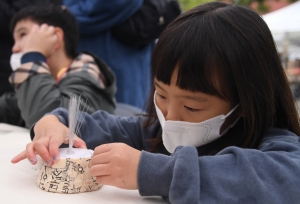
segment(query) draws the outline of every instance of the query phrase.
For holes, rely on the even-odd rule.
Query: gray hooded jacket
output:
[[[115,105],[116,80],[114,75],[108,66],[102,61],[90,53],[81,53],[75,58],[70,67],[65,69],[61,74],[57,81],[52,77],[44,56],[39,53],[33,52],[25,54],[22,58],[22,64],[10,77],[10,81],[16,92],[14,93],[6,93],[0,97],[0,122],[23,126],[29,127],[36,122],[45,114],[59,107],[68,108],[70,94],[75,94],[81,97],[83,101],[87,102],[88,106],[88,113],[92,113],[98,110],[104,110],[110,113],[114,113]]]

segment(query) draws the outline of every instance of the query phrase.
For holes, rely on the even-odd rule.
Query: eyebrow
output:
[[[158,87],[164,91],[166,91],[155,81],[154,80],[154,85]]]
[[[200,102],[207,102],[208,100],[206,98],[199,96],[181,95],[177,95],[174,97],[179,98],[183,98]],[[166,92],[166,90],[161,87],[156,81],[154,81],[154,85],[160,88],[161,89]]]
[[[28,30],[24,27],[21,27],[17,29],[14,33],[18,33],[22,31],[23,30]]]

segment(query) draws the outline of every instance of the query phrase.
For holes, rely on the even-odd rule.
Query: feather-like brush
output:
[[[74,139],[75,135],[80,136],[79,133],[81,126],[86,115],[86,113],[88,109],[87,103],[83,101],[82,100],[80,96],[72,95],[70,96],[69,105],[69,145],[68,154],[72,154],[74,153],[73,150]]]

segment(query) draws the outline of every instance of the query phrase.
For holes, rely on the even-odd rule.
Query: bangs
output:
[[[176,85],[181,89],[193,92],[200,92],[226,100],[229,96],[226,90],[231,90],[227,87],[225,71],[226,68],[225,63],[220,56],[220,50],[217,50],[214,33],[217,32],[214,25],[207,20],[207,15],[200,16],[187,16],[183,15],[171,23],[166,29],[160,37],[154,49],[152,57],[152,77],[157,79],[165,84],[170,85],[172,76],[174,71],[178,71]]]

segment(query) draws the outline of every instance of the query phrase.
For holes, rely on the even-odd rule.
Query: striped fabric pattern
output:
[[[103,74],[98,67],[93,57],[89,55],[81,53],[74,60],[66,72],[61,76],[60,80],[65,77],[71,74],[79,72],[86,72],[95,79],[99,83],[102,88],[106,88],[106,82],[105,78]],[[50,70],[48,66],[45,62],[30,62],[28,63],[22,64],[18,69],[13,72],[9,78],[9,81],[16,91],[20,85],[29,78],[37,74],[51,74]]]

